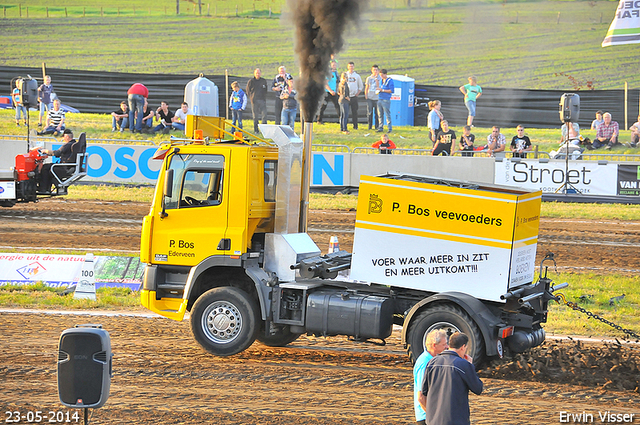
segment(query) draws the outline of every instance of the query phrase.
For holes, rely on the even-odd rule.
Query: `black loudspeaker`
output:
[[[579,118],[580,106],[580,99],[579,95],[572,93],[566,93],[561,96],[559,107],[560,121],[565,122],[578,122]]]
[[[109,395],[112,370],[112,357],[109,333],[99,325],[92,325],[80,325],[62,332],[59,342],[58,363],[58,391],[60,400],[65,406],[73,408],[98,408],[105,404]]]
[[[19,80],[18,81],[18,87],[20,91],[21,99],[23,104],[27,106],[38,106],[38,97],[37,90],[38,86],[36,80],[31,78],[24,78]]]

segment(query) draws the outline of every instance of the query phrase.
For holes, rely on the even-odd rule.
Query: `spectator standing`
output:
[[[281,98],[283,102],[283,108],[281,113],[281,117],[282,125],[289,125],[293,131],[297,113],[297,101],[295,97],[297,93],[296,92],[293,87],[293,80],[287,80],[287,87],[282,91]]]
[[[497,125],[492,128],[492,133],[488,135],[487,140],[487,144],[485,147],[487,151],[490,156],[499,157],[504,157],[504,152],[506,145],[506,139],[504,135],[500,133],[500,129]]]
[[[156,121],[161,122],[151,131],[156,132],[161,131],[166,134],[168,134],[172,126],[174,114],[173,112],[169,110],[169,104],[163,101],[160,107],[156,111]]]
[[[426,425],[426,413],[418,401],[424,379],[426,366],[431,359],[447,349],[447,336],[445,330],[432,330],[426,337],[425,343],[426,349],[416,360],[413,367],[414,383],[414,406],[416,422],[417,425]]]
[[[441,122],[444,118],[440,110],[441,108],[441,102],[438,100],[433,100],[428,103],[430,110],[427,119],[427,125],[430,132],[430,140],[435,144],[437,138],[437,134],[441,129]]]
[[[122,101],[120,104],[120,108],[116,110],[111,113],[112,117],[112,133],[118,130],[123,133],[124,128],[129,128],[128,118],[129,116],[128,105],[126,101]]]
[[[286,72],[285,66],[280,66],[278,69],[278,74],[274,78],[272,85],[272,90],[276,92],[275,111],[275,124],[278,125],[281,123],[281,115],[283,104],[281,97],[282,91],[287,87],[288,81],[293,79],[291,75]]]
[[[600,110],[599,109],[596,113],[596,119],[592,121],[591,128],[593,130],[597,130],[599,125],[603,123],[604,122],[603,117],[603,112]]]
[[[607,149],[611,149],[614,145],[618,144],[619,126],[616,121],[612,121],[611,113],[607,112],[603,114],[603,123],[597,126],[597,134],[593,141],[593,147],[597,149],[603,146]]]
[[[38,91],[39,113],[39,120],[38,127],[42,127],[43,119],[45,110],[48,112],[52,107],[52,95],[54,92],[53,86],[51,84],[51,77],[47,75],[44,78],[44,83],[38,87]]]
[[[386,69],[380,69],[381,83],[378,99],[378,122],[379,126],[377,130],[379,132],[383,132],[385,120],[386,119],[388,129],[388,133],[392,133],[392,123],[390,109],[390,102],[391,96],[394,91],[394,82],[388,75]]]
[[[16,126],[20,126],[19,122],[21,115],[25,126],[27,125],[27,115],[28,111],[22,101],[22,96],[18,87],[18,83],[16,81],[16,86],[13,90],[12,94],[12,98],[15,108],[15,116]]]
[[[379,149],[380,154],[392,154],[392,150],[397,148],[394,142],[390,140],[388,134],[383,133],[380,140],[373,143],[371,147]]]
[[[259,129],[258,125],[260,120],[262,124],[267,124],[267,116],[266,97],[268,89],[267,88],[267,81],[262,77],[260,68],[256,68],[254,71],[254,77],[247,82],[246,90],[246,94],[250,100],[254,125],[254,133],[258,135]]]
[[[60,135],[65,129],[65,112],[60,108],[61,104],[60,99],[55,99],[53,102],[53,107],[50,111],[49,109],[46,122],[46,126],[43,131],[36,133],[39,135],[43,135],[52,134],[56,136]]]
[[[378,116],[378,108],[377,104],[378,102],[381,84],[381,79],[378,65],[373,65],[371,69],[371,75],[366,78],[364,91],[367,104],[367,114],[368,130],[379,128],[377,116]]]
[[[527,158],[527,152],[531,151],[532,147],[531,141],[528,136],[524,134],[524,128],[522,125],[518,125],[516,129],[517,133],[512,139],[510,146],[512,153],[512,158]]]
[[[471,126],[467,125],[463,127],[463,132],[460,138],[459,149],[462,151],[461,156],[464,157],[472,157],[474,154],[474,149],[475,135],[471,133]]]
[[[325,96],[322,104],[320,110],[317,120],[317,124],[323,124],[324,113],[329,102],[332,102],[335,108],[337,114],[340,116],[340,109],[338,101],[338,96],[336,92],[339,79],[337,71],[337,63],[334,59],[330,63],[330,73],[327,79],[325,86]]]
[[[430,425],[470,425],[470,412],[468,395],[470,391],[478,395],[482,393],[483,383],[479,378],[472,362],[473,360],[466,352],[468,344],[468,336],[463,333],[455,332],[449,339],[449,348],[433,358],[427,365],[419,399],[420,404],[426,413],[426,423]]]
[[[148,89],[142,83],[134,83],[129,89],[127,93],[128,95],[129,117],[129,127],[132,133],[136,132],[141,133],[142,125],[142,121],[144,113],[144,105],[148,97]]]
[[[247,101],[247,97],[244,91],[239,87],[239,83],[235,81],[231,83],[232,92],[230,96],[229,102],[229,106],[232,112],[232,124],[237,127],[241,129],[243,128],[242,119],[242,113],[246,107]]]
[[[464,101],[468,111],[467,125],[472,126],[473,120],[476,114],[476,103],[477,99],[482,95],[482,91],[481,86],[477,85],[477,81],[476,77],[472,75],[468,77],[469,83],[458,88],[464,96]]]
[[[180,109],[177,109],[171,121],[172,123],[172,128],[176,130],[183,131],[184,133],[185,129],[187,116],[190,113],[187,102],[182,102]],[[240,128],[242,128],[242,124],[240,122]]]
[[[358,129],[358,98],[359,94],[363,91],[364,87],[362,80],[359,74],[355,71],[355,67],[354,62],[349,62],[348,65],[347,79],[349,87],[350,97],[350,106],[352,118],[353,125],[353,129],[356,130]]]
[[[338,101],[340,106],[340,129],[343,134],[348,134],[347,126],[349,114],[350,104],[350,93],[349,86],[347,80],[347,73],[343,72],[338,86],[337,91],[339,97]]]
[[[638,147],[638,143],[640,142],[640,114],[638,117],[638,121],[635,123],[630,127],[631,133],[631,138],[630,142],[628,146],[633,148]]]
[[[433,148],[432,153],[433,156],[443,155],[446,156],[453,154],[453,150],[455,143],[456,137],[455,130],[449,129],[447,120],[442,120],[441,124],[442,128],[437,135],[437,140]]]

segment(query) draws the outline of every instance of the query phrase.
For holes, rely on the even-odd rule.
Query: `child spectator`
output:
[[[241,129],[243,128],[242,119],[242,113],[246,107],[247,101],[247,97],[244,91],[239,87],[239,83],[235,81],[230,84],[233,90],[230,97],[229,106],[232,111],[232,125],[236,126]]]
[[[638,117],[638,121],[635,123],[630,127],[631,133],[631,140],[628,146],[634,148],[638,147],[638,144],[640,140],[640,114]]]
[[[593,130],[597,130],[599,125],[603,123],[604,121],[603,116],[603,112],[600,110],[596,112],[596,119],[592,121],[591,128]]]
[[[390,140],[388,134],[383,133],[380,140],[372,144],[372,147],[379,149],[380,154],[392,154],[392,150],[397,148],[394,142]]]
[[[12,98],[16,111],[15,115],[16,125],[20,126],[19,122],[21,114],[22,114],[23,119],[25,127],[27,124],[27,111],[26,107],[22,104],[22,97],[20,93],[20,89],[18,88],[18,84],[16,81],[16,86],[12,93]]]
[[[518,125],[516,129],[517,131],[517,135],[513,137],[510,146],[512,153],[512,158],[527,158],[527,152],[532,150],[532,146],[529,137],[524,134],[524,128],[522,125]]]
[[[50,111],[52,107],[52,96],[54,92],[53,88],[51,84],[51,77],[47,75],[44,78],[44,82],[38,89],[39,114],[39,122],[38,127],[42,127],[43,118],[45,110]]]
[[[116,110],[111,113],[112,117],[112,132],[118,131],[118,126],[120,132],[123,132],[124,128],[128,128],[128,119],[129,113],[128,108],[128,104],[125,100],[120,103],[120,109]]]
[[[435,143],[432,151],[432,155],[435,156],[442,155],[447,156],[453,154],[453,149],[456,137],[454,130],[448,128],[448,122],[442,119],[441,124],[442,129],[437,133],[437,139]]]
[[[293,80],[287,80],[287,87],[284,88],[281,93],[281,97],[283,104],[283,108],[281,112],[281,124],[290,126],[293,131],[297,113],[297,108],[298,104],[295,97],[297,93],[293,88]]]
[[[475,135],[470,132],[471,128],[469,125],[463,126],[463,133],[460,139],[459,147],[462,152],[461,156],[466,157],[472,157],[474,149]]]

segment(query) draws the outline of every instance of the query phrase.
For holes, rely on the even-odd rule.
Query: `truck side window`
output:
[[[221,202],[222,176],[222,170],[208,171],[190,170],[185,173],[180,201],[180,208],[206,206],[219,205]]]
[[[264,163],[264,198],[265,202],[275,202],[276,193],[277,173],[277,162],[274,160],[266,160]]]

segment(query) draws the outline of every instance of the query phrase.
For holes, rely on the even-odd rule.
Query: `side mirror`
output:
[[[169,169],[166,173],[164,183],[163,193],[165,197],[172,197],[173,181],[174,171],[173,169]]]

